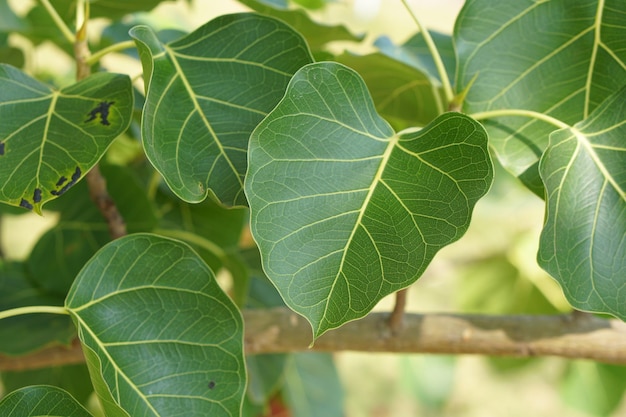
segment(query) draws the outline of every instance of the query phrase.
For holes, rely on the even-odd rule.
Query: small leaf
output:
[[[4,417],[48,417],[93,417],[90,413],[77,402],[70,394],[63,390],[56,387],[42,385],[26,387],[10,393],[0,401],[0,414]]]
[[[306,66],[297,73],[290,83],[285,97],[252,134],[250,141],[249,170],[246,180],[246,192],[251,206],[251,229],[262,255],[264,269],[290,308],[306,317],[312,325],[315,338],[330,329],[366,315],[381,298],[415,282],[439,249],[459,239],[467,229],[474,203],[488,190],[492,180],[492,168],[487,149],[487,137],[481,125],[468,117],[457,113],[445,113],[419,132],[396,134],[376,112],[363,80],[352,70],[337,63],[318,63]]]
[[[0,163],[0,201],[16,206],[33,209],[39,214],[45,203],[63,194],[83,177],[98,161],[115,138],[129,126],[133,100],[129,76],[106,73],[95,74],[78,83],[56,91],[10,66],[0,63],[0,89],[3,93],[0,102]]]
[[[290,78],[297,69],[312,60],[306,44],[300,35],[288,26],[275,19],[252,14],[223,15],[201,27],[189,35],[172,43],[162,44],[148,27],[140,26],[131,29],[131,35],[136,39],[144,69],[144,76],[148,86],[142,124],[143,141],[147,156],[175,194],[187,202],[201,202],[212,192],[224,205],[246,205],[242,182],[246,171],[248,138],[253,129],[279,101]]]
[[[240,313],[218,286],[212,272],[194,251],[183,243],[149,234],[134,234],[116,240],[102,248],[87,264],[78,276],[66,300],[66,305],[78,329],[94,386],[107,415],[154,416],[171,416],[185,409],[184,416],[235,416],[239,414],[245,389],[245,367],[243,355],[243,325]]]
[[[456,22],[454,38],[459,61],[457,75],[457,91],[462,91],[474,80],[465,100],[463,110],[469,114],[500,109],[525,109],[547,114],[570,125],[585,119],[603,100],[626,84],[626,30],[623,4],[618,1],[587,0],[576,2],[576,6],[569,0],[538,1],[534,0],[506,1],[475,0],[466,2]],[[503,165],[532,189],[542,195],[537,163],[548,144],[548,138],[554,127],[543,122],[522,117],[499,117],[485,121],[490,141]]]
[[[541,235],[538,259],[540,266],[559,281],[568,300],[575,308],[611,314],[626,320],[626,241],[626,146],[624,142],[626,135],[626,86],[611,96],[586,119],[571,128],[554,132],[550,137],[550,144],[541,160],[540,171],[547,193],[547,207],[545,224]]]

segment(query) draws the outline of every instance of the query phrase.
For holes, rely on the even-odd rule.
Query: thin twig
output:
[[[40,0],[42,4],[49,14],[68,42],[72,44],[75,43],[75,37],[70,28],[68,27],[48,0]]]
[[[97,163],[85,176],[88,185],[90,196],[92,200],[102,214],[108,225],[111,238],[114,239],[127,235],[127,231],[125,222],[114,201],[108,192],[106,185],[106,181],[102,175]],[[77,32],[74,48],[76,63],[76,75],[77,81],[84,79],[90,75],[91,70],[89,62],[90,53],[87,41],[87,26],[89,17],[88,2],[84,3],[85,11],[83,18],[83,23]],[[82,3],[79,2],[79,9]]]

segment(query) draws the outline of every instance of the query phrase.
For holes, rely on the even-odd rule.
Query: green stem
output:
[[[46,9],[52,18],[59,29],[60,29],[66,40],[72,44],[74,44],[75,40],[75,35],[65,23],[54,8],[50,3],[49,0],[40,0],[42,4]]]
[[[181,230],[167,229],[155,229],[154,233],[173,238],[185,241],[198,246],[210,252],[220,259],[224,259],[227,256],[225,251],[215,243],[194,233]]]
[[[504,109],[500,110],[494,110],[470,114],[470,116],[476,120],[483,120],[497,117],[516,116],[526,117],[536,119],[552,125],[560,129],[567,129],[573,127],[561,121],[546,114],[529,110],[517,109]]]
[[[433,59],[443,86],[446,99],[449,103],[453,101],[454,97],[454,92],[453,90],[440,54],[429,32],[420,22],[407,0],[402,0],[403,4],[411,16],[423,37],[426,44]]]
[[[20,315],[42,313],[46,313],[68,315],[70,314],[68,310],[64,307],[60,306],[27,306],[25,307],[14,308],[8,310],[0,311],[0,320]]]
[[[128,49],[135,47],[135,42],[131,40],[129,41],[125,41],[114,44],[100,50],[94,53],[86,59],[86,63],[91,66],[98,62],[102,57],[110,53],[122,51]]]

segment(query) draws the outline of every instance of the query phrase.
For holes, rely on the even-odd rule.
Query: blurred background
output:
[[[626,404],[623,400],[626,373],[622,367],[602,365],[586,361],[572,361],[553,358],[525,360],[465,356],[403,355],[339,352],[333,355],[339,385],[331,390],[310,391],[317,382],[307,369],[307,359],[294,359],[296,366],[284,381],[288,388],[285,401],[303,405],[294,408],[293,417],[303,417],[344,415],[348,417],[433,416],[483,417],[518,416],[551,417],[626,416]],[[527,190],[501,168],[496,167],[496,180],[489,194],[477,204],[470,230],[461,240],[441,251],[423,276],[409,290],[407,310],[411,312],[445,312],[499,314],[513,313],[546,314],[570,311],[557,283],[538,267],[535,258],[543,218],[544,202]],[[361,42],[337,42],[329,45],[329,54],[373,52],[375,40],[384,35],[399,45],[416,33],[416,27],[400,0],[336,0],[310,13],[316,21],[331,25],[345,25],[352,33],[365,36]],[[188,32],[220,14],[249,10],[234,0],[167,1],[153,11],[136,18],[158,29],[177,29]],[[25,259],[37,239],[57,222],[57,214],[47,211],[44,216],[3,214],[0,223],[1,246],[7,259]],[[55,46],[46,42],[36,47],[19,36],[11,35],[7,42],[23,51],[23,67],[29,73],[62,85],[73,78],[73,62]],[[412,0],[411,5],[428,29],[450,34],[463,2],[458,0]],[[102,61],[107,70],[126,73],[134,77],[141,75],[141,67],[137,59],[116,53]],[[19,13],[26,13],[35,1],[9,0],[10,7]],[[341,409],[307,409],[306,404],[314,395],[319,404],[340,404]],[[395,298],[387,297],[376,307],[377,311],[390,311]],[[97,21],[95,26],[106,27],[107,21]],[[54,62],[54,72],[50,73],[50,62]]]

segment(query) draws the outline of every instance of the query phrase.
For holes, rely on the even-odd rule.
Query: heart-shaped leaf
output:
[[[147,156],[174,192],[182,199],[189,202],[201,202],[211,192],[225,205],[246,205],[242,182],[246,171],[248,138],[253,129],[280,100],[289,80],[298,68],[312,61],[307,45],[301,36],[287,25],[272,18],[251,14],[222,15],[177,42],[162,44],[150,29],[144,26],[135,27],[131,32],[138,45],[148,86],[142,124],[143,141]]]
[[[0,414],[4,417],[43,417],[47,416],[54,417],[58,416],[69,417],[92,417],[92,415],[75,400],[70,394],[63,390],[52,386],[39,385],[26,387],[10,393],[0,401]]]
[[[550,144],[541,160],[540,171],[547,193],[546,222],[541,235],[538,261],[541,266],[561,283],[567,299],[575,307],[583,310],[610,313],[626,321],[626,293],[624,289],[626,282],[626,167],[626,86],[610,97],[585,120],[571,128],[554,132],[550,137]]]
[[[133,102],[131,83],[128,76],[109,73],[95,74],[78,83],[56,91],[12,67],[0,63],[0,121],[0,201],[16,206],[33,209],[39,214],[45,203],[61,195],[82,178],[98,161],[115,138],[129,127]]]
[[[487,149],[487,137],[482,125],[459,113],[445,113],[419,132],[396,134],[377,113],[364,83],[356,72],[338,63],[319,63],[309,65],[298,71],[290,83],[285,97],[252,134],[250,141],[249,170],[246,180],[246,190],[251,210],[251,229],[262,255],[264,269],[290,307],[306,317],[312,325],[315,338],[330,329],[367,314],[382,297],[407,286],[417,279],[440,248],[460,238],[467,229],[474,204],[489,188],[492,178],[492,168]]]
[[[172,416],[184,410],[184,416],[238,416],[241,408],[246,378],[243,354],[243,325],[240,313],[218,286],[210,269],[190,247],[179,242],[149,234],[133,234],[117,240],[102,248],[81,271],[67,297],[66,306],[77,326],[95,388],[107,415],[129,415]]]
[[[574,4],[569,0],[537,1],[533,0],[505,1],[475,0],[466,2],[457,20],[454,37],[459,60],[457,76],[458,92],[471,85],[463,107],[468,114],[503,109],[525,109],[547,114],[571,125],[586,118],[603,100],[626,84],[626,27],[623,23],[624,7],[619,1],[582,0]],[[491,143],[504,166],[521,179],[535,192],[543,197],[542,186],[537,170],[538,161],[548,144],[548,138],[554,127],[546,123],[522,117],[495,117],[485,123]]]

